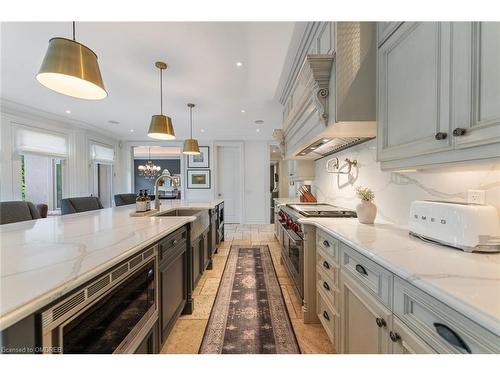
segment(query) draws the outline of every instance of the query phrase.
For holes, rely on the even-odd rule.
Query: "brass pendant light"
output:
[[[171,117],[163,115],[163,97],[162,72],[167,68],[167,64],[163,62],[156,62],[155,65],[160,71],[160,106],[161,108],[160,115],[153,115],[151,121],[148,133],[148,136],[152,138],[164,140],[171,140],[175,139],[175,135]]]
[[[102,79],[96,55],[92,50],[75,40],[75,22],[73,22],[73,39],[57,37],[50,39],[48,48],[41,66],[36,78],[41,84],[52,90],[62,94],[82,99],[97,100],[105,98],[107,95]]]
[[[188,103],[187,106],[189,107],[190,113],[190,138],[184,141],[183,154],[190,155],[199,155],[200,153],[198,142],[196,139],[193,139],[192,130],[192,110],[195,105],[191,103]]]

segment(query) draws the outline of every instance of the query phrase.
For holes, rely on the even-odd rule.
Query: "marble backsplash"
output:
[[[317,197],[319,201],[354,209],[359,201],[355,194],[354,188],[360,185],[371,188],[375,194],[375,203],[378,209],[377,219],[407,226],[411,201],[429,199],[462,202],[467,202],[467,190],[472,189],[486,190],[486,203],[495,206],[500,212],[500,161],[463,164],[458,166],[443,167],[420,171],[410,172],[385,172],[380,169],[380,164],[376,160],[376,141],[372,140],[339,153],[316,161],[316,178],[313,182],[312,191]],[[358,166],[353,168],[349,175],[330,174],[326,172],[326,163],[332,156],[339,157],[341,167],[346,158],[358,160]]]

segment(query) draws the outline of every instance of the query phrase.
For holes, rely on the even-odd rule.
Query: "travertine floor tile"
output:
[[[192,315],[181,315],[180,320],[189,320],[204,319],[208,319],[210,315],[211,309],[215,299],[215,295],[205,295],[201,294],[193,297],[194,301],[194,309]]]
[[[203,295],[216,295],[217,293],[221,278],[207,278],[201,290],[200,294]]]
[[[304,324],[301,319],[292,319],[292,324],[301,350],[303,354],[322,354],[335,353],[334,347],[330,342],[328,337],[321,324]]]
[[[208,320],[178,320],[163,347],[161,351],[162,354],[197,354],[203,338],[204,333]]]

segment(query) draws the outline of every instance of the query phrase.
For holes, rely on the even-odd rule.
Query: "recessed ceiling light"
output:
[[[241,109],[241,113],[245,113],[246,111],[243,109]]]
[[[259,130],[257,127],[256,132],[260,132],[260,128]]]
[[[238,67],[242,67],[243,65],[243,63],[239,61],[237,62],[236,63],[237,68]]]
[[[67,114],[71,114],[71,110],[66,110],[65,113]]]
[[[262,120],[256,120],[255,123],[256,124],[260,125],[264,123],[264,121]]]
[[[134,129],[130,129],[130,133],[134,133]]]
[[[108,123],[116,125],[120,123],[119,122],[115,120],[109,120]]]
[[[200,130],[203,134],[205,131],[204,129],[200,129]]]
[[[272,150],[273,154],[274,153],[278,151],[275,149]]]

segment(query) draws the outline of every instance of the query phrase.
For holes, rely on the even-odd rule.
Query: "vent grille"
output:
[[[52,319],[56,320],[60,317],[80,304],[85,301],[85,290],[83,290],[78,293],[53,310]]]
[[[144,260],[145,260],[153,255],[154,251],[153,247],[152,249],[151,247],[150,249],[144,252],[143,255]]]
[[[107,272],[103,277],[86,287],[82,287],[79,291],[62,301],[58,304],[42,312],[42,320],[43,332],[45,333],[62,322],[70,316],[77,314],[74,310],[78,309],[77,311],[82,309],[89,304],[96,298],[96,294],[101,291],[107,290],[114,285],[119,283],[118,279],[127,274],[132,272],[134,268],[142,263],[155,254],[155,248],[151,247],[139,254],[127,263],[116,266]]]
[[[132,269],[136,266],[142,262],[142,254],[133,259],[129,262],[130,268],[131,269]]]
[[[111,276],[112,280],[113,281],[117,279],[121,276],[128,271],[128,263],[126,263],[114,271],[113,271]]]
[[[105,275],[107,276],[103,278],[93,284],[87,288],[87,298],[88,298],[92,296],[98,292],[110,283],[110,279],[109,275]]]

